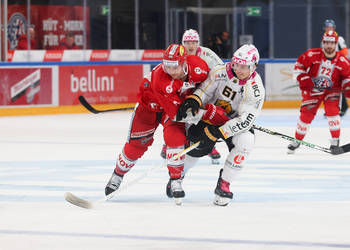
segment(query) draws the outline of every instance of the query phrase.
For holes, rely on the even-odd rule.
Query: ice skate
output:
[[[173,197],[177,205],[182,205],[182,201],[185,196],[185,193],[182,188],[182,178],[178,179],[170,179],[168,183],[169,184],[170,184],[169,196],[168,193],[168,185],[167,188],[167,194],[170,199],[172,197]]]
[[[289,144],[287,148],[288,148],[287,154],[294,154],[296,149],[299,148],[300,144],[301,143],[295,142],[293,142]]]
[[[170,178],[166,186],[166,194],[168,198],[173,198],[173,195],[171,189],[171,180]]]
[[[114,170],[113,173],[110,179],[105,188],[105,194],[106,196],[110,194],[118,189],[123,179],[123,177],[116,174]]]
[[[214,203],[215,205],[224,206],[228,205],[228,204],[233,197],[233,193],[229,190],[230,183],[223,180],[221,176],[222,176],[223,168],[222,170],[221,168],[219,177],[215,191],[215,196]]]
[[[160,156],[164,159],[166,159],[166,151],[167,147],[164,143],[160,154]]]
[[[221,163],[220,162],[219,160],[221,156],[220,155],[220,154],[214,146],[212,150],[208,155],[211,159],[212,164],[213,164],[217,165]]]

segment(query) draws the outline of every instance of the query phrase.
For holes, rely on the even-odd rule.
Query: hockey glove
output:
[[[350,98],[350,84],[347,84],[347,85],[343,87],[345,91],[344,94],[346,98]]]
[[[180,106],[177,112],[176,119],[176,121],[181,121],[181,120],[186,118],[187,116],[187,112],[191,111],[193,116],[197,113],[202,103],[200,98],[198,96],[194,95],[191,95],[186,98],[186,99]]]
[[[202,120],[212,125],[222,125],[226,123],[230,119],[226,114],[225,110],[222,107],[213,105],[214,104],[207,104],[205,107],[206,111],[207,110],[202,117]]]
[[[206,126],[204,129],[200,139],[200,145],[205,145],[208,143],[216,142],[219,138],[224,138],[222,134],[219,129],[219,126],[214,126],[208,125],[210,126]]]
[[[300,73],[297,77],[298,83],[299,81],[299,86],[302,91],[311,91],[314,86],[315,86],[309,75],[305,73],[301,74]]]

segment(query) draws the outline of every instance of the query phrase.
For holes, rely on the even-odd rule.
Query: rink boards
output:
[[[100,109],[131,107],[136,103],[136,98],[139,85],[144,75],[150,72],[150,70],[161,61],[98,61],[94,62],[18,62],[0,64],[0,73],[2,77],[0,84],[0,116],[47,114],[64,113],[79,113],[88,112],[79,104],[78,96],[83,95],[89,103]],[[300,104],[300,91],[292,77],[292,72],[294,63],[293,59],[266,60],[262,59],[257,70],[261,76],[265,85],[266,97],[264,108],[298,108]]]

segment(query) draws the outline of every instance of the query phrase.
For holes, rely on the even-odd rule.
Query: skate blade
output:
[[[216,195],[214,200],[214,204],[220,206],[227,206],[229,203],[231,199],[229,198],[221,197],[217,195]]]
[[[67,201],[74,205],[83,208],[90,209],[94,206],[93,205],[92,203],[88,201],[78,197],[69,192],[66,192],[64,196],[66,201]]]
[[[182,206],[183,199],[184,198],[174,198],[175,204],[180,206],[181,204]]]

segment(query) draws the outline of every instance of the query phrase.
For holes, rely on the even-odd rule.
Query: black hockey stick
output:
[[[335,155],[346,153],[350,151],[350,143],[339,147],[336,150],[332,151],[331,149],[316,145],[311,143],[296,139],[296,138],[273,131],[256,125],[253,125],[253,128],[260,131],[268,134],[277,136],[283,139],[289,140],[289,141],[293,142],[297,142],[308,147],[318,150]]]
[[[120,111],[133,110],[134,108],[135,107],[119,108],[104,110],[98,110],[91,106],[83,96],[79,96],[79,101],[86,109],[95,114],[106,112]]]

